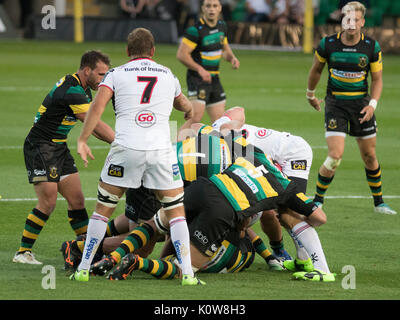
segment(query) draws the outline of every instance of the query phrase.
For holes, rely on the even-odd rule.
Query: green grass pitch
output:
[[[94,277],[87,283],[72,282],[64,275],[62,257],[59,251],[62,241],[73,239],[74,235],[68,223],[66,202],[61,199],[33,248],[39,261],[56,269],[56,289],[45,289],[45,275],[40,266],[14,264],[10,261],[18,248],[26,216],[35,204],[33,187],[28,184],[23,160],[22,145],[37,110],[48,91],[59,78],[77,70],[81,54],[88,49],[99,49],[110,55],[114,67],[127,61],[124,43],[91,43],[77,44],[64,42],[0,41],[0,108],[1,112],[0,153],[1,180],[0,187],[0,300],[76,300],[80,299],[151,300],[187,299],[192,300],[301,300],[396,300],[400,298],[399,257],[400,215],[390,216],[375,213],[359,152],[354,139],[348,137],[342,163],[330,188],[324,209],[328,217],[327,224],[317,229],[331,270],[337,273],[337,281],[333,283],[314,283],[292,280],[290,272],[270,272],[261,257],[257,256],[252,267],[239,274],[205,274],[199,276],[208,284],[203,287],[182,287],[178,280],[162,281],[137,271],[129,281],[111,282],[104,278]],[[247,123],[289,132],[304,137],[313,148],[314,158],[308,186],[308,195],[313,196],[318,168],[326,156],[323,123],[323,112],[317,112],[308,105],[305,95],[307,77],[312,61],[312,54],[251,51],[236,51],[241,64],[240,70],[232,70],[228,63],[223,61],[221,79],[227,95],[227,107],[238,105],[246,107]],[[377,143],[377,151],[383,174],[383,190],[386,201],[396,210],[400,212],[400,133],[399,129],[400,117],[400,56],[384,56],[384,91],[376,112],[379,129]],[[83,125],[79,124],[70,133],[69,144],[79,169],[85,195],[89,199],[95,199],[99,173],[108,150],[102,142],[90,138],[95,158],[85,169],[76,152],[76,139]],[[186,92],[185,69],[175,58],[177,45],[157,45],[155,60],[170,67],[181,81],[184,92]],[[355,271],[355,288],[346,289],[347,273],[342,272],[346,266],[353,266]],[[324,97],[327,69],[317,89],[317,96]],[[114,125],[113,109],[109,107],[103,117],[110,125]],[[284,230],[285,246],[294,255],[294,245]],[[95,200],[88,200],[86,204],[89,214],[94,208]],[[174,111],[173,118],[182,125],[182,114]],[[123,213],[122,202],[114,215]],[[266,236],[259,233],[268,244]],[[210,121],[205,115],[204,122]],[[160,250],[158,245],[154,255]]]

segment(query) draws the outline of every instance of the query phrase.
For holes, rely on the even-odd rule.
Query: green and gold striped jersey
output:
[[[206,177],[211,177],[214,173],[219,173],[226,169],[232,162],[232,153],[226,140],[218,135],[200,134],[200,135],[186,139],[177,143],[177,150],[178,164],[183,181],[192,182],[201,176]]]
[[[327,94],[335,97],[338,99],[358,99],[364,97],[368,94],[368,71],[375,72],[382,70],[382,55],[379,43],[371,38],[362,34],[359,43],[354,46],[345,46],[340,39],[341,33],[322,38],[320,42],[315,54],[319,61],[328,64],[329,74],[327,90]]]
[[[70,131],[75,125],[77,121],[76,114],[81,113],[86,113],[89,109],[90,103],[92,99],[90,88],[85,91],[77,74],[70,75],[66,75],[57,82],[45,98],[36,115],[33,127],[31,128],[30,135],[42,139],[49,140],[56,143],[65,143],[67,140],[67,136]]]
[[[186,28],[182,41],[184,43],[193,49],[191,55],[194,61],[202,66],[214,76],[219,74],[219,67],[224,45],[228,43],[227,38],[227,27],[225,22],[221,20],[218,21],[215,27],[210,27],[201,17],[198,22],[193,26]],[[197,75],[197,72],[189,69],[188,74]]]
[[[237,231],[230,231],[225,238],[218,249],[213,255],[208,263],[201,268],[201,272],[208,273],[235,273],[240,272],[249,267],[253,263],[255,256],[255,251],[249,236],[246,234],[245,238],[239,239],[239,243],[237,243],[238,233]]]
[[[222,173],[213,175],[210,179],[217,187],[229,202],[235,211],[246,216],[250,216],[261,211],[274,208],[285,201],[288,194],[290,181],[276,168],[271,159],[255,146],[247,144],[244,138],[238,138],[234,143],[243,145],[242,155],[236,154],[233,164]],[[235,146],[234,150],[239,150]]]

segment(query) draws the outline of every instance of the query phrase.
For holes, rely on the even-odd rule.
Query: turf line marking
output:
[[[364,196],[350,195],[348,196],[325,196],[326,199],[370,199],[373,197],[371,196]],[[7,198],[3,199],[4,198],[0,199],[0,202],[17,202],[32,201],[36,201],[39,199],[35,198]],[[400,195],[387,195],[383,197],[386,199],[400,199]],[[94,201],[98,199],[97,198],[89,197],[84,199],[87,201]],[[57,201],[65,201],[65,199],[63,198],[58,198]],[[124,200],[124,198],[121,199]]]

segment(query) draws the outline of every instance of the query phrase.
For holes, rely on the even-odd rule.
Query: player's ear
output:
[[[129,50],[127,46],[126,48],[126,52],[128,56],[129,57],[130,57]]]
[[[150,54],[151,56],[149,57],[153,57],[155,53],[155,47],[154,47],[150,50]]]

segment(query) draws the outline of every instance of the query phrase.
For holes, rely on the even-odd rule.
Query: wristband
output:
[[[311,96],[306,95],[306,98],[309,100],[313,100],[317,98],[315,96],[309,97]]]
[[[307,88],[307,93],[315,93],[316,89],[312,90],[311,90]]]
[[[373,107],[374,110],[376,110],[377,105],[378,101],[376,99],[372,99],[369,101],[369,105]]]

